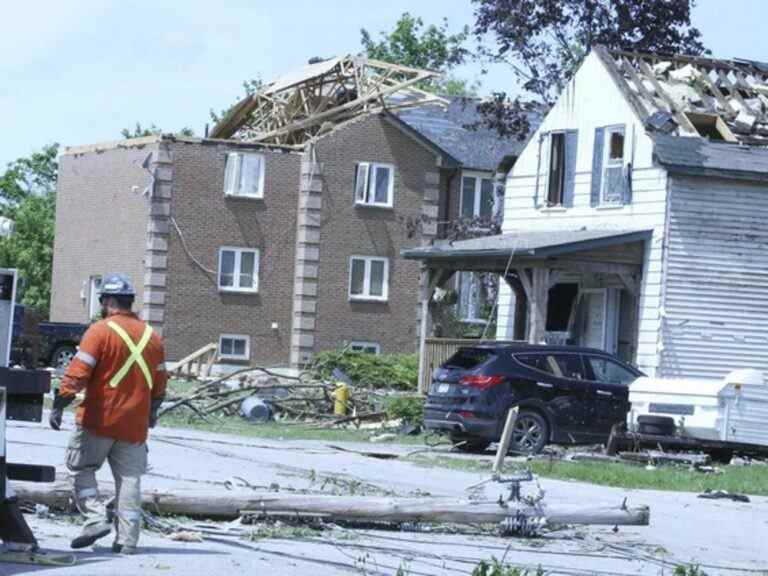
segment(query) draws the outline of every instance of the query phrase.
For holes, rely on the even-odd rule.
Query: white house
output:
[[[718,378],[736,368],[756,368],[768,373],[768,124],[768,64],[613,52],[597,46],[588,56],[520,155],[506,180],[503,234],[409,251],[404,256],[424,260],[429,276],[426,294],[457,270],[492,270],[505,276],[498,304],[498,338],[576,344],[606,349],[634,362],[651,376]],[[430,327],[425,313],[424,334]]]

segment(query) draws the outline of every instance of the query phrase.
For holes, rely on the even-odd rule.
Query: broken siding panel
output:
[[[768,189],[763,185],[743,182],[676,176],[671,181],[671,196],[667,283],[664,306],[666,315],[663,325],[662,375],[708,378],[721,378],[731,370],[739,368],[754,368],[767,372],[768,346],[768,219],[760,216],[768,210]]]

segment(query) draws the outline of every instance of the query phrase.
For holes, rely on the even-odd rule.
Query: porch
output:
[[[569,344],[603,349],[629,361],[634,361],[637,350],[640,298],[644,260],[652,230],[581,229],[568,231],[530,231],[483,237],[402,251],[403,258],[423,261],[420,343],[420,386],[427,386],[433,347],[447,348],[433,337],[433,316],[439,304],[436,293],[449,287],[449,282],[456,272],[476,272],[498,274],[500,287],[494,309],[498,324],[495,336],[496,340],[522,340],[532,343]]]

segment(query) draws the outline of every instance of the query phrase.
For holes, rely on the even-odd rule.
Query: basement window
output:
[[[394,165],[386,164],[367,162],[361,162],[356,165],[355,194],[355,205],[386,207],[393,207]]]
[[[220,249],[219,258],[218,289],[224,292],[240,292],[253,293],[258,292],[259,251],[255,249],[233,248],[225,247]]]
[[[350,261],[349,284],[349,300],[385,301],[388,299],[388,285],[389,263],[388,258],[358,256],[351,256]]]
[[[263,154],[255,153],[230,152],[227,156],[225,171],[224,194],[231,197],[263,198],[264,189],[265,159]]]
[[[380,346],[377,342],[359,341],[353,341],[349,343],[349,349],[354,352],[366,353],[376,355],[380,354]]]
[[[218,355],[221,360],[249,360],[250,352],[250,337],[243,335],[221,334],[219,340],[219,346]]]
[[[705,137],[713,141],[724,141],[735,142],[736,138],[720,116],[711,114],[705,114],[689,112],[685,114],[701,136]]]

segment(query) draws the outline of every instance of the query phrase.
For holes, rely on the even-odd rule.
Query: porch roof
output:
[[[480,259],[497,260],[501,259],[519,261],[549,258],[576,252],[601,249],[649,239],[653,231],[649,229],[582,229],[572,230],[524,231],[483,237],[404,250],[400,253],[406,259],[425,260],[427,264],[441,265],[453,260]]]

